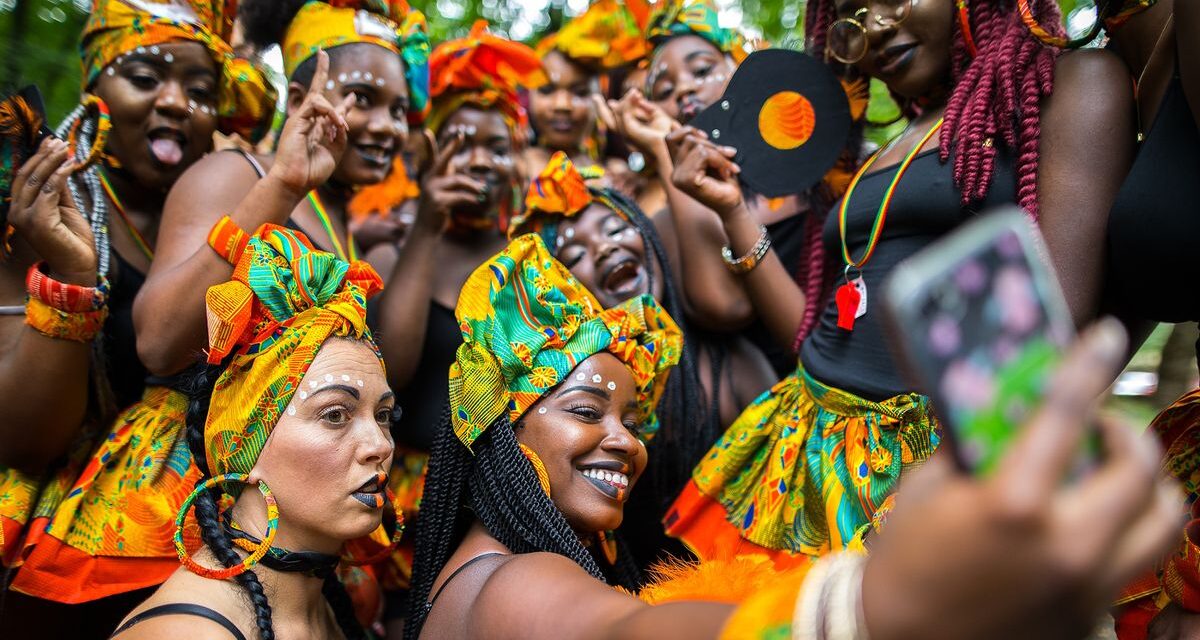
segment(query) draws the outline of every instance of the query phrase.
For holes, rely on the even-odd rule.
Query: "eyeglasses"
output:
[[[840,62],[847,64],[857,63],[865,57],[868,49],[868,33],[866,24],[871,18],[877,26],[883,28],[892,28],[903,22],[909,15],[915,0],[869,0],[868,6],[858,9],[852,17],[842,18],[834,22],[828,29],[826,44],[828,54]]]

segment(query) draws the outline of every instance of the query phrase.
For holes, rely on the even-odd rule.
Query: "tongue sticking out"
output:
[[[183,152],[181,146],[177,140],[170,138],[159,138],[151,141],[150,147],[153,154],[158,161],[167,165],[177,165],[182,159]]]

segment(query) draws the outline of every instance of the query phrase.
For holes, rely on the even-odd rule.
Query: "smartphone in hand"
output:
[[[1040,234],[1031,220],[1018,207],[985,214],[897,266],[884,287],[884,302],[894,349],[916,389],[928,395],[960,464],[971,472],[987,474],[998,462],[1021,425],[1039,403],[1051,374],[1075,334],[1072,320]]]

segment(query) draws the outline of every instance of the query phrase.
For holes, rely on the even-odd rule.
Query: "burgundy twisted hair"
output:
[[[1038,41],[1023,24],[1012,0],[965,0],[977,54],[971,57],[961,28],[956,29],[951,52],[953,89],[945,110],[945,121],[940,142],[940,158],[944,163],[955,148],[953,176],[965,206],[985,198],[993,177],[998,143],[1003,143],[1016,153],[1017,201],[1036,222],[1038,218],[1037,187],[1041,102],[1052,93],[1054,66],[1059,51]],[[805,21],[809,53],[824,58],[827,30],[836,19],[835,0],[809,0]],[[1053,35],[1065,35],[1058,6],[1055,0],[1031,0],[1031,9],[1041,25]]]

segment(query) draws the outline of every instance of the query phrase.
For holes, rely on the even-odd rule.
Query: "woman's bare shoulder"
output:
[[[121,624],[143,613],[164,605],[175,604],[189,604],[202,606],[212,610],[229,620],[248,638],[258,635],[244,595],[238,593],[239,587],[231,582],[212,580],[200,577],[180,568],[144,602],[133,610]],[[121,640],[155,639],[165,637],[185,637],[203,640],[227,640],[232,636],[224,626],[213,620],[197,615],[172,613],[148,618],[139,622],[117,636]]]

